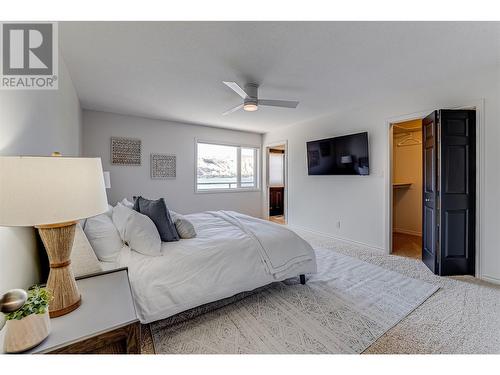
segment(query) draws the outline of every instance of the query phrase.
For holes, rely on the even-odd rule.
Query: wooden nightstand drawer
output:
[[[141,326],[138,322],[102,334],[49,352],[51,354],[140,354]]]

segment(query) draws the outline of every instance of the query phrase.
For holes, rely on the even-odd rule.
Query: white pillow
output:
[[[132,213],[132,210],[128,208],[119,202],[113,209],[112,216],[112,220],[122,240],[125,241],[125,231],[126,227],[129,217]]]
[[[119,202],[113,211],[113,221],[115,224],[122,239],[128,244],[131,249],[144,255],[153,256],[161,256],[161,241],[160,236],[156,227],[152,220],[148,217],[126,207]]]
[[[197,235],[193,224],[181,214],[174,211],[169,210],[172,221],[173,221],[179,236],[182,239],[188,239],[195,238]]]
[[[93,250],[80,224],[77,224],[75,230],[75,235],[71,255],[71,266],[74,276],[77,277],[97,273],[103,270],[94,251]]]
[[[109,204],[108,205],[108,209],[105,214],[109,217],[111,218],[112,216],[113,206]]]
[[[120,203],[126,207],[132,209],[133,209],[134,203],[130,202],[127,198],[125,198],[120,202],[118,203]]]
[[[99,260],[111,262],[115,261],[123,245],[123,243],[117,230],[111,219],[106,212],[105,213],[88,219],[87,218],[84,231],[91,245]]]
[[[112,206],[108,204],[108,210],[104,213],[111,218],[112,216],[113,206]],[[80,224],[82,229],[84,230],[85,228],[86,223],[87,219],[83,219],[79,221]]]

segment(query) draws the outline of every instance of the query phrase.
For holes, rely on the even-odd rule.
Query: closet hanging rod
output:
[[[422,142],[421,140],[416,138],[411,135],[409,135],[407,136],[399,142],[397,143],[397,147],[402,147],[407,146],[418,145],[422,144]]]
[[[417,127],[407,128],[396,124],[392,125],[397,129],[403,131],[400,133],[413,132],[421,132],[422,130],[422,128],[421,127]]]

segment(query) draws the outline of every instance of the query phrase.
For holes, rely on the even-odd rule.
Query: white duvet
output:
[[[316,272],[316,261],[314,252],[310,245],[293,232],[280,225],[234,212],[219,211],[185,215],[193,224],[198,236],[193,239],[162,243],[161,256],[153,257],[140,254],[127,247],[123,248],[118,261],[119,265],[128,267],[131,285],[139,319],[143,324],[165,318],[194,307],[228,297],[266,285],[274,281],[279,281],[302,274]]]

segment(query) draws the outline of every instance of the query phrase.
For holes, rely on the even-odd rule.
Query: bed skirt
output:
[[[195,307],[158,321],[149,324],[155,323],[156,328],[163,328],[175,325],[188,320],[193,319],[199,316],[226,306],[230,304],[241,300],[245,298],[268,288],[275,283],[273,283],[257,288],[251,291],[247,291],[239,293],[230,297]],[[297,277],[282,281],[282,283],[291,284],[296,284],[300,283],[299,277]]]

